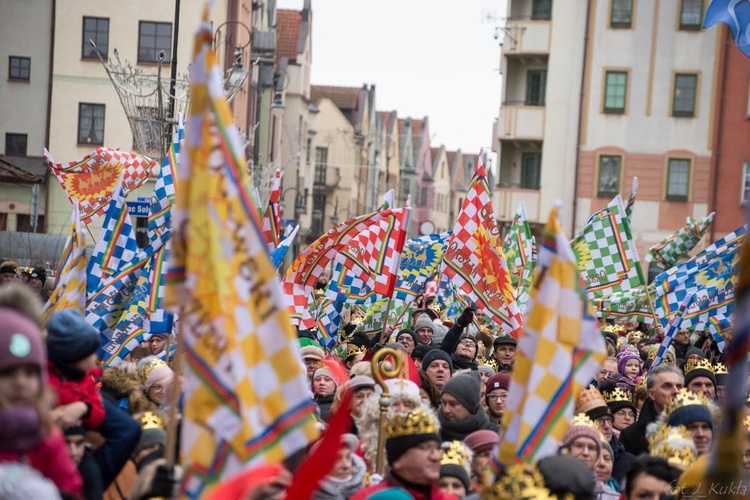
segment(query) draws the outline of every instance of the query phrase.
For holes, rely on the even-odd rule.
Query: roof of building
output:
[[[43,182],[47,168],[42,157],[18,157],[0,156],[0,181],[18,184],[31,184]]]
[[[281,58],[285,57],[292,61],[296,61],[298,50],[298,44],[301,20],[302,20],[302,12],[296,10],[286,9],[277,9],[277,23],[276,27],[277,35],[277,53],[276,51],[277,65]]]
[[[361,107],[363,103],[362,98],[362,93],[367,91],[362,88],[337,86],[311,85],[311,100],[316,103],[323,98],[328,98],[333,102],[352,124],[355,128],[359,126]]]

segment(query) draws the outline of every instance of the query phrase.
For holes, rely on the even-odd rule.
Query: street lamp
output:
[[[336,198],[334,204],[334,210],[333,214],[329,217],[331,222],[334,227],[338,225],[339,221],[338,212],[339,214],[338,203],[338,198]],[[348,208],[344,208],[340,211],[345,211],[347,219],[351,218],[351,214]]]
[[[289,187],[282,192],[280,199],[280,205],[282,209],[282,214],[285,207],[285,201],[287,192],[293,191],[297,193],[295,196],[294,211],[295,220],[299,223],[299,220],[306,211],[306,202],[308,194],[308,190],[306,188],[302,193],[298,187]]]

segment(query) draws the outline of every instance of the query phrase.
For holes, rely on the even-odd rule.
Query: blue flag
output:
[[[703,28],[708,28],[717,23],[723,23],[728,25],[733,37],[735,44],[746,56],[750,57],[750,1],[746,0],[713,0],[707,9],[704,21]]]

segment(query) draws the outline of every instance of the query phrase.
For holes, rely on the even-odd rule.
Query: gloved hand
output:
[[[149,490],[145,498],[174,498],[178,481],[176,466],[170,467],[165,464],[160,464],[157,467]]]
[[[456,323],[459,327],[464,328],[468,326],[473,320],[474,316],[474,312],[476,311],[476,307],[472,306],[468,306],[461,314],[456,321]]]

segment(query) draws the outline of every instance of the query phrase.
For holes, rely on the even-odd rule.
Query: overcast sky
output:
[[[493,36],[494,27],[501,21],[483,18],[489,13],[501,16],[505,13],[505,0],[313,0],[313,49],[312,84],[359,86],[365,83],[376,84],[377,110],[384,111],[396,109],[400,117],[429,118],[432,147],[443,144],[450,149],[460,148],[465,152],[477,152],[481,146],[490,148],[493,120],[497,117],[500,100],[499,47]],[[304,0],[278,0],[278,8],[301,9]]]

